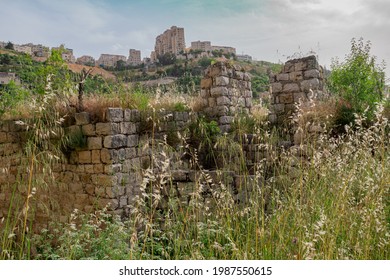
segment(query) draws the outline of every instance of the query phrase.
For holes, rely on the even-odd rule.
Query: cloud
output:
[[[156,36],[173,25],[184,27],[187,45],[196,40],[209,40],[215,45],[226,45],[236,47],[237,51],[247,53],[258,59],[272,61],[285,60],[287,56],[299,51],[306,53],[312,50],[319,52],[320,61],[329,65],[331,57],[342,57],[349,52],[351,38],[362,36],[373,43],[373,53],[389,62],[390,55],[387,47],[390,43],[387,32],[390,27],[390,2],[386,0],[338,0],[336,6],[333,1],[319,0],[200,0],[163,0],[159,1],[147,0],[140,1],[76,0],[63,1],[53,0],[13,0],[0,8],[0,25],[8,28],[0,28],[0,40],[10,40],[16,43],[34,42],[53,46],[64,43],[75,51],[76,56],[87,54],[97,57],[102,53],[116,52],[123,55],[128,55],[128,48],[141,49],[143,57],[149,55],[154,46]]]

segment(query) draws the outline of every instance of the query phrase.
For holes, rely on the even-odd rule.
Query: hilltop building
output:
[[[222,52],[220,53],[223,54],[236,54],[236,49],[232,47],[224,46],[213,46],[210,41],[193,41],[195,42],[191,42],[191,46],[190,49],[193,50],[198,50],[203,52],[204,54],[200,56],[208,56],[212,55],[210,53],[214,51]]]
[[[154,54],[152,54],[152,60],[158,59],[156,58],[167,53],[172,53],[176,55],[185,50],[185,42],[184,29],[176,26],[172,26],[171,28],[167,30],[162,34],[156,37],[156,40]]]
[[[98,59],[96,63],[98,66],[109,67],[115,67],[119,61],[121,61],[126,62],[127,60],[126,56],[120,55],[105,54],[101,54],[100,58]]]
[[[78,58],[77,57],[76,63],[79,64],[85,65],[88,66],[94,66],[96,62],[95,63],[95,59],[91,56],[85,55],[83,56],[82,56]]]
[[[130,49],[129,52],[129,57],[127,61],[128,64],[131,65],[135,66],[136,65],[140,65],[142,63],[141,58],[141,52],[140,50]]]
[[[0,85],[6,85],[13,81],[17,84],[20,84],[20,80],[19,79],[16,75],[15,73],[4,72],[0,72]]]
[[[27,54],[32,55],[32,50],[31,46],[25,45],[20,45],[14,44],[14,49],[15,51]]]
[[[222,51],[223,53],[230,54],[236,54],[236,49],[232,47],[224,46],[211,46],[211,51]]]
[[[236,55],[236,59],[240,61],[252,61],[252,57],[249,55],[243,54],[241,55]]]
[[[210,41],[194,41],[196,42],[191,42],[191,48],[189,49],[196,50],[201,50],[205,52],[210,51],[212,50],[211,43]]]

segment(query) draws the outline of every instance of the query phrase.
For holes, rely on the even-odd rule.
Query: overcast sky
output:
[[[329,67],[332,58],[337,57],[342,59],[349,52],[351,39],[361,37],[372,42],[372,53],[378,57],[378,62],[383,60],[390,63],[390,0],[384,0],[109,0],[0,0],[0,41],[10,41],[17,44],[32,42],[39,43],[52,47],[64,43],[66,47],[73,49],[76,57],[83,55],[92,55],[97,59],[101,53],[120,54],[128,56],[128,50],[132,48],[141,50],[143,57],[148,57],[153,49],[156,36],[173,25],[185,28],[186,46],[195,40],[211,41],[212,45],[222,45],[235,47],[238,54],[250,54],[254,59],[275,62],[284,62],[295,53],[307,54],[313,50],[319,57],[320,63]],[[389,66],[386,71],[389,77]]]

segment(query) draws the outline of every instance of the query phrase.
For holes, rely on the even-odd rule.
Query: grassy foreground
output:
[[[205,174],[197,182],[189,204],[184,204],[173,193],[168,193],[168,200],[161,192],[172,183],[170,165],[172,159],[169,155],[172,148],[165,143],[159,144],[160,152],[156,154],[149,169],[144,170],[143,187],[144,191],[132,213],[130,218],[124,221],[108,213],[105,208],[90,215],[74,210],[69,223],[52,224],[49,230],[44,230],[39,234],[24,232],[21,239],[12,226],[16,222],[3,219],[0,234],[0,259],[7,259],[314,259],[390,259],[390,174],[389,123],[382,113],[382,108],[378,108],[374,122],[367,126],[363,125],[364,120],[358,118],[353,128],[346,128],[346,133],[336,136],[323,124],[322,132],[313,138],[308,137],[300,146],[284,151],[276,150],[277,137],[275,131],[262,123],[255,125],[254,130],[260,138],[268,157],[257,161],[252,175],[244,168],[239,171],[243,179],[242,192],[247,194],[246,203],[236,204],[232,193],[223,181],[214,181]],[[215,143],[227,143],[229,153],[235,155],[232,165],[239,165],[243,160],[241,148],[234,144],[233,135],[219,135]],[[207,187],[212,189],[211,199],[205,200],[202,194]],[[307,128],[306,123],[297,122],[302,132]],[[192,159],[195,165],[200,165],[195,152]],[[186,147],[186,137],[182,137],[180,145]],[[158,206],[166,199],[164,211]],[[237,127],[235,133],[245,133]],[[226,155],[226,160],[231,162],[231,157]],[[224,168],[230,168],[227,161]]]

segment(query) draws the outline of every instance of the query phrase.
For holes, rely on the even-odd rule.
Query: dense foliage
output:
[[[372,120],[375,104],[382,100],[385,85],[384,66],[378,66],[376,63],[376,58],[370,54],[371,44],[369,41],[365,43],[361,37],[358,41],[352,38],[351,45],[351,52],[346,57],[344,62],[340,62],[335,59],[332,64],[332,71],[328,79],[328,87],[330,91],[340,97],[339,108],[339,112],[337,120],[338,124],[343,125],[351,123],[355,118],[355,114],[363,114],[367,117],[368,121]]]

